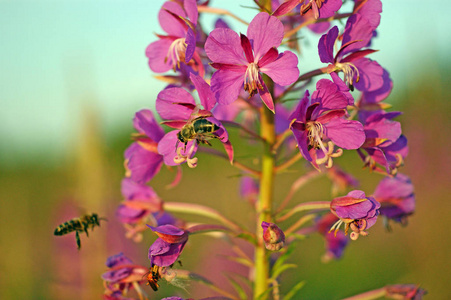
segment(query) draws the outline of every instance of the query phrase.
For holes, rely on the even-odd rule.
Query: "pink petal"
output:
[[[299,76],[298,61],[297,55],[290,51],[286,51],[281,53],[278,58],[274,61],[260,68],[261,72],[268,75],[275,82],[280,85],[284,86],[289,85],[293,83],[297,80]]]
[[[258,61],[269,49],[273,47],[277,47],[281,44],[284,34],[284,30],[282,22],[275,17],[271,16],[267,12],[262,12],[257,14],[251,22],[247,30],[247,36],[251,41],[253,47],[255,60]]]
[[[174,39],[168,38],[163,38],[159,40],[150,44],[146,49],[146,55],[148,58],[148,64],[150,68],[153,72],[160,73],[166,72],[172,69],[173,64],[172,60],[168,57],[168,51]]]
[[[139,128],[151,139],[156,142],[157,142],[164,136],[164,132],[154,117],[153,112],[147,109],[139,110],[135,115],[134,122],[136,128],[140,131]]]
[[[174,103],[185,103],[193,105],[196,105],[195,101],[190,93],[181,88],[169,88],[162,91],[158,95],[156,101],[156,109],[157,111],[163,119],[172,120],[189,119],[193,110],[186,106],[182,105],[177,105]]]
[[[338,36],[338,28],[339,27],[335,26],[329,30],[327,34],[322,35],[319,41],[318,45],[318,49],[319,55],[321,62],[326,63],[333,63],[334,61],[334,57],[333,53],[334,47],[335,42]]]
[[[217,100],[219,104],[230,104],[238,98],[239,94],[243,87],[244,83],[244,72],[237,72],[225,70],[218,70],[212,75],[211,82],[211,89],[215,94]]]
[[[346,149],[357,149],[364,143],[365,139],[365,134],[363,129],[363,125],[358,121],[348,120],[340,118],[335,118],[328,123],[324,125],[326,134],[338,147]]]
[[[196,0],[184,0],[184,4],[183,5],[188,17],[193,24],[195,25],[197,24],[198,14],[197,4]]]
[[[354,83],[354,85],[358,90],[371,92],[380,89],[384,84],[384,69],[378,63],[367,58],[362,58],[354,62],[354,65],[358,68],[359,72],[359,81]]]
[[[248,63],[244,56],[240,38],[237,33],[230,29],[226,28],[217,28],[212,31],[207,39],[205,43],[205,51],[210,60],[216,63],[230,64],[241,65],[247,65]]]
[[[205,81],[202,77],[199,76],[192,73],[191,72],[190,77],[190,78],[194,85],[199,95],[200,101],[205,110],[211,111],[216,104],[216,99],[214,94],[211,90],[209,85]]]
[[[185,12],[181,6],[178,3],[170,1],[166,1],[163,5],[159,12],[158,17],[160,25],[163,29],[167,33],[172,36],[179,37],[185,37],[186,30],[176,18],[171,14],[168,11],[172,12],[175,15],[180,16],[185,18],[186,16]]]
[[[274,102],[272,98],[271,94],[268,89],[266,85],[260,77],[260,82],[261,80],[262,84],[263,89],[258,88],[258,91],[261,98],[263,102],[267,107],[270,110],[274,113],[275,113],[274,106]]]
[[[295,7],[299,4],[299,0],[289,0],[285,2],[284,2],[274,11],[272,15],[276,17],[284,15],[288,13]]]

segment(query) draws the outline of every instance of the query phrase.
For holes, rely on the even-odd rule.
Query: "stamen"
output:
[[[164,61],[165,63],[170,59],[173,65],[174,71],[176,67],[180,68],[180,61],[185,62],[185,56],[187,45],[185,41],[185,38],[180,38],[173,41],[170,46]]]
[[[355,76],[356,78],[355,82],[358,82],[360,77],[359,72],[359,71],[356,66],[352,63],[348,62],[344,63],[335,63],[336,67],[337,67],[343,71],[344,75],[344,81],[348,83],[348,86],[352,87],[354,82],[353,83]]]
[[[258,67],[256,63],[250,63],[247,68],[244,77],[244,88],[249,94],[249,98],[256,94],[258,91],[258,89],[263,89],[263,85],[260,81],[259,75],[259,71]]]

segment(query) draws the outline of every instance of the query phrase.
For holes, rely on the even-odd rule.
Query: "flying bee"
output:
[[[79,218],[74,218],[60,225],[55,229],[54,234],[59,236],[67,234],[71,232],[75,231],[75,236],[77,245],[77,249],[81,249],[81,243],[79,233],[85,232],[87,236],[89,236],[88,231],[89,227],[93,230],[95,226],[100,226],[100,220],[106,220],[106,218],[99,218],[97,214],[93,213],[92,215],[85,215]]]
[[[160,267],[156,265],[153,265],[150,269],[147,275],[147,281],[148,281],[147,285],[150,285],[153,290],[156,291],[157,291],[159,287],[158,280],[161,279],[160,271]]]
[[[213,134],[221,128],[219,126],[209,121],[204,117],[201,116],[193,119],[183,126],[177,134],[178,142],[177,140],[176,149],[179,142],[183,143],[186,147],[187,143],[192,140],[196,140],[199,143],[207,144],[211,146],[210,142],[208,140],[215,138],[220,138]]]

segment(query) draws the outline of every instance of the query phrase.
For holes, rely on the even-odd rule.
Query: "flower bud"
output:
[[[276,225],[272,223],[264,222],[263,221],[261,225],[263,229],[263,241],[264,239],[266,249],[270,250],[271,251],[277,251],[281,249],[284,245],[285,243],[285,235],[283,231]]]

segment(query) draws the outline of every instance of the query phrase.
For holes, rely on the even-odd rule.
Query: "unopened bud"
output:
[[[284,247],[285,243],[285,235],[283,231],[276,225],[272,223],[264,222],[263,221],[261,225],[263,229],[263,241],[264,239],[266,249],[270,250],[271,251],[277,251]]]

